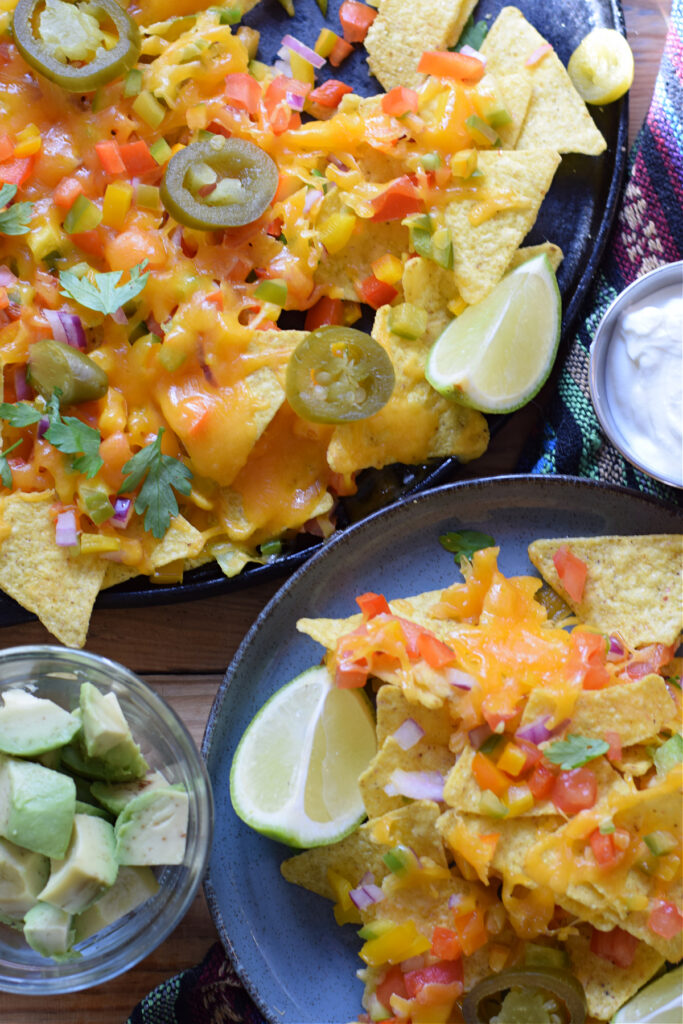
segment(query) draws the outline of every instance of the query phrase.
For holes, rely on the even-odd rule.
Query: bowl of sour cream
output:
[[[590,389],[592,401],[602,428],[611,442],[629,462],[652,477],[674,487],[683,488],[683,260],[659,267],[633,282],[619,295],[606,312],[596,331],[590,353]]]

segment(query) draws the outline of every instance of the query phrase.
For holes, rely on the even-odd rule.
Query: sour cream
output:
[[[625,447],[635,462],[655,476],[683,487],[683,288],[677,284],[664,287],[625,307],[614,326],[605,361],[605,391],[612,419]]]

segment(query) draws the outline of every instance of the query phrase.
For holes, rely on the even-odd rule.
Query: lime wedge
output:
[[[537,393],[549,375],[559,343],[561,324],[561,299],[554,272],[547,257],[542,254],[519,266],[505,277],[483,301],[468,308],[449,324],[433,345],[428,357],[425,374],[428,381],[439,393],[461,404],[489,413],[509,412],[525,404]]]
[[[626,38],[615,29],[595,28],[583,39],[570,58],[567,69],[573,84],[586,103],[597,105],[607,104],[616,100],[626,93],[631,86],[634,76],[634,57]]]
[[[336,688],[327,669],[321,666],[309,669],[276,692],[255,716],[242,737],[233,760],[230,779],[230,793],[234,809],[240,818],[256,830],[291,846],[308,847],[329,844],[342,838],[354,829],[366,815],[357,781],[376,752],[376,732],[371,706],[362,690]]]
[[[622,1006],[612,1018],[612,1024],[679,1024],[683,1019],[683,965],[680,965],[657,979],[639,992],[628,1002]]]

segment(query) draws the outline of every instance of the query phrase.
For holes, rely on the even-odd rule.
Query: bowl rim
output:
[[[629,463],[653,479],[677,489],[683,489],[683,477],[673,478],[652,469],[633,452],[613,420],[610,412],[608,390],[605,384],[605,368],[607,355],[617,321],[625,306],[636,299],[641,299],[663,288],[676,283],[679,278],[683,281],[683,260],[677,260],[657,267],[633,281],[616,296],[604,313],[596,329],[589,351],[589,388],[591,400],[602,430],[611,443]],[[672,281],[660,281],[663,277]]]

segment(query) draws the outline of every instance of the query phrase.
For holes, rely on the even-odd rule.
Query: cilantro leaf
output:
[[[123,272],[94,273],[94,282],[85,277],[80,278],[68,271],[60,271],[61,295],[72,298],[81,305],[106,315],[114,313],[126,303],[141,293],[147,282],[150,272],[142,273],[147,264],[147,260],[131,268],[129,281],[122,285],[117,285]]]
[[[0,418],[5,420],[11,425],[19,428],[31,425],[37,423],[41,419],[42,415],[35,407],[26,402],[19,402],[15,403],[0,403]]]
[[[7,205],[14,199],[17,192],[17,185],[3,184],[0,188],[0,233],[7,235],[21,235],[28,232],[33,208],[33,204],[29,202],[22,202],[16,203],[11,206]]]
[[[568,771],[582,766],[594,759],[606,753],[609,749],[609,744],[604,740],[569,734],[566,739],[553,742],[544,752],[546,759],[559,766],[563,770]]]
[[[165,428],[160,428],[155,441],[138,452],[123,466],[123,472],[127,474],[118,493],[132,491],[142,484],[135,503],[135,511],[141,515],[145,512],[144,529],[150,531],[157,540],[163,538],[169,526],[171,518],[178,514],[178,506],[174,488],[182,494],[187,495],[191,492],[191,472],[182,462],[161,452],[161,439]]]
[[[13,481],[11,469],[6,459],[6,456],[16,449],[21,443],[21,438],[4,451],[0,451],[0,479],[5,487],[11,488]]]
[[[488,33],[489,27],[486,21],[482,20],[475,22],[473,15],[470,15],[465,23],[463,30],[456,44],[452,49],[459,51],[463,46],[468,45],[474,49],[479,50],[485,38]]]
[[[59,406],[59,396],[57,388],[48,403],[48,414],[50,426],[43,436],[62,453],[78,455],[72,462],[72,468],[77,472],[84,473],[88,479],[93,478],[103,465],[103,461],[99,454],[101,439],[99,431],[89,426],[74,416],[61,417]]]
[[[470,560],[476,551],[494,545],[494,540],[491,536],[478,531],[470,530],[464,530],[457,532],[450,532],[440,536],[439,541],[446,550],[453,553],[457,563],[464,557]]]

